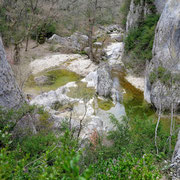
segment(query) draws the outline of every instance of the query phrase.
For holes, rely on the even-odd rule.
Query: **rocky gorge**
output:
[[[71,119],[72,127],[79,128],[82,119],[82,127],[80,137],[84,139],[89,138],[91,134],[95,131],[101,134],[105,134],[114,128],[112,122],[111,124],[110,113],[120,121],[125,115],[125,108],[122,103],[123,101],[123,94],[126,91],[120,86],[118,77],[112,77],[113,68],[120,65],[123,70],[123,64],[121,60],[124,50],[123,42],[114,42],[114,37],[123,36],[121,28],[117,26],[111,26],[103,30],[103,34],[111,31],[109,36],[113,38],[104,49],[107,60],[99,65],[97,65],[89,60],[86,55],[74,54],[59,54],[50,56],[35,60],[30,64],[34,77],[41,75],[45,72],[51,71],[54,69],[64,69],[75,73],[81,77],[80,80],[74,82],[70,82],[65,85],[54,90],[37,95],[39,93],[32,94],[33,98],[30,103],[40,106],[44,106],[47,111],[51,114],[54,120],[55,129],[59,127],[64,119]],[[31,87],[25,88],[27,93],[33,92]]]
[[[87,1],[78,0],[60,10],[63,15],[61,20],[65,22],[62,28],[59,20],[51,24],[49,19],[33,32],[27,33],[21,43],[16,42],[16,35],[9,38],[5,31],[7,26],[0,26],[3,42],[10,38],[10,45],[4,47],[0,37],[0,137],[0,175],[0,179],[6,177],[28,179],[55,179],[66,176],[70,179],[82,179],[75,176],[96,179],[144,179],[150,180],[159,179],[164,180],[171,179],[176,180],[180,178],[180,55],[180,0],[117,0],[110,2],[105,0],[99,1]],[[100,7],[108,4],[108,8],[112,9],[112,15],[108,9],[107,17],[102,16],[106,11]],[[4,19],[10,15],[5,10]],[[120,12],[111,7],[119,6]],[[16,61],[11,59],[13,50]],[[13,4],[4,1],[3,6]],[[17,6],[24,5],[19,0]],[[75,22],[75,13],[79,22]],[[81,13],[78,5],[82,5]],[[50,1],[44,1],[47,6]],[[85,14],[85,4],[88,8]],[[0,9],[0,16],[4,13]],[[32,9],[32,12],[40,13]],[[78,23],[83,27],[77,27]],[[45,17],[44,13],[39,15]],[[69,20],[64,16],[68,15]],[[87,166],[87,171],[83,172]]]

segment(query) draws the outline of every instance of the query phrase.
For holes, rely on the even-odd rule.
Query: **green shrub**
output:
[[[121,9],[120,7],[120,12],[122,16],[122,24],[125,28],[126,27],[126,23],[127,17],[128,14],[131,1],[132,0],[125,0],[127,1],[123,1],[122,4]]]
[[[19,180],[30,179],[38,179],[42,180],[47,179],[70,179],[74,180],[79,179],[89,179],[91,175],[91,172],[89,168],[85,168],[85,171],[80,172],[79,162],[81,153],[77,148],[77,141],[72,138],[72,134],[68,131],[66,131],[63,136],[57,137],[53,135],[44,135],[38,134],[27,139],[24,139],[23,143],[14,150],[9,152],[6,148],[0,148],[0,179],[15,179]]]
[[[114,180],[121,179],[119,180],[129,179],[140,180],[144,179],[149,180],[159,179],[161,177],[160,172],[153,162],[153,158],[151,154],[147,154],[140,158],[136,158],[132,156],[134,155],[132,154],[127,153],[122,155],[123,156],[116,159],[109,159],[104,161],[103,159],[93,166],[95,179],[109,179]]]
[[[152,51],[156,25],[158,21],[159,17],[159,15],[150,15],[146,17],[144,21],[140,23],[138,27],[131,30],[129,32],[126,38],[125,39],[125,50],[126,54],[130,56],[133,62],[130,62],[135,66],[139,66],[139,65],[144,67],[145,65],[146,60],[151,60],[152,58]]]
[[[40,25],[35,29],[31,32],[31,38],[34,40],[39,40],[37,41],[41,44],[45,42],[45,38],[49,38],[54,34],[56,33],[56,26],[57,26],[56,24],[52,22],[53,23],[49,22],[51,23],[45,23]]]
[[[8,46],[11,40],[11,32],[7,22],[8,22],[7,18],[6,17],[6,9],[4,9],[4,8],[0,6],[0,18],[1,16],[0,21],[0,33],[3,39],[4,45],[7,46]]]
[[[162,83],[166,85],[170,85],[171,81],[170,81],[172,77],[172,75],[170,71],[165,68],[161,66],[157,67],[159,68],[153,70],[150,74],[149,80],[150,78],[150,82],[152,85],[155,81],[160,80],[161,82]]]
[[[157,79],[157,75],[155,71],[152,71],[149,76],[150,83],[153,84]]]

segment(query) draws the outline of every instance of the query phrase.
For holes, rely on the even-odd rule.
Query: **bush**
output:
[[[121,9],[120,7],[120,11],[122,16],[122,24],[125,28],[126,27],[126,23],[128,12],[129,14],[129,9],[131,1],[132,0],[126,0],[121,3],[123,3]]]
[[[93,166],[94,171],[95,169],[94,176],[97,179],[109,179],[113,180],[122,179],[130,179],[143,180],[141,179],[152,180],[157,179],[161,177],[160,173],[158,169],[153,163],[153,159],[152,155],[148,154],[140,158],[136,158],[132,156],[134,155],[132,154],[127,153],[123,155],[123,156],[116,159],[109,159],[104,161],[103,159],[99,161],[98,162],[98,163]]]
[[[158,80],[162,81],[160,82],[166,85],[170,85],[171,81],[170,80],[172,77],[172,75],[170,71],[165,68],[161,66],[160,66],[156,69],[157,68],[153,69],[153,70],[150,74],[149,80],[150,78],[150,83],[152,84]]]
[[[41,44],[45,42],[45,38],[49,38],[54,34],[56,33],[56,24],[54,23],[45,23],[40,25],[32,32],[31,33],[31,38],[34,40],[39,40],[37,41]]]
[[[71,133],[67,130],[62,137],[61,135],[59,138],[55,138],[55,136],[49,135],[43,136],[45,135],[38,134],[27,139],[24,139],[24,142],[13,151],[9,151],[5,148],[0,148],[0,179],[33,179],[66,179],[89,179],[91,175],[91,171],[87,168],[82,172],[81,172],[78,164],[80,157],[81,152],[77,150],[77,141],[73,139]]]
[[[0,33],[3,39],[4,45],[7,46],[9,45],[11,38],[10,40],[11,35],[9,34],[11,34],[9,29],[7,21],[8,21],[6,18],[6,13],[5,15],[6,10],[2,7],[0,5],[0,18],[1,16],[0,21]]]
[[[151,60],[152,58],[152,51],[156,25],[158,21],[159,17],[159,15],[150,15],[146,17],[146,19],[142,22],[140,23],[138,27],[131,30],[129,32],[126,38],[125,39],[125,50],[126,54],[130,55],[132,61],[136,61],[134,62],[130,62],[135,66],[139,66],[139,65],[144,67],[145,65],[146,60]]]

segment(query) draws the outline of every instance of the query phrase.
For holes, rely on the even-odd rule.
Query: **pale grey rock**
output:
[[[114,105],[115,104],[119,103],[123,101],[123,94],[121,92],[120,83],[119,82],[119,78],[118,77],[114,77],[113,80],[113,86],[111,90],[111,97],[113,101]]]
[[[119,64],[123,65],[122,58],[124,54],[124,43],[122,42],[117,42],[113,43],[107,46],[107,48],[105,49],[107,60],[108,58],[108,62],[112,67],[112,65]]]
[[[110,34],[114,32],[120,32],[118,33],[123,32],[123,30],[120,25],[116,24],[112,25],[111,25],[104,27],[106,26],[100,28],[106,31],[106,33]]]
[[[66,38],[64,37],[59,36],[55,34],[54,35],[46,41],[51,42],[53,42],[61,44],[65,44],[68,43]]]
[[[168,0],[155,0],[155,5],[157,10],[159,14],[161,14],[164,8],[166,3]]]
[[[25,104],[25,100],[21,91],[17,83],[16,82],[14,75],[10,66],[7,61],[5,52],[4,47],[0,36],[0,106],[8,108],[19,108],[24,102]]]
[[[85,46],[84,51],[88,56],[90,52],[90,47],[86,47]]]
[[[82,34],[78,32],[75,33],[69,37],[69,41],[72,43],[71,46],[73,49],[76,49],[81,51],[82,50],[88,45],[88,36]]]
[[[88,44],[88,36],[84,35],[80,33],[77,32],[73,34],[69,37],[62,37],[55,34],[50,38],[49,37],[48,42],[53,42],[58,43],[69,49],[71,49],[73,51],[80,51],[84,49]]]
[[[171,168],[173,169],[173,178],[171,179],[176,180],[180,179],[180,132],[179,130],[178,138],[174,151],[173,155],[172,160]]]
[[[97,69],[97,65],[93,63],[90,59],[87,59],[87,56],[82,56],[78,54],[59,54],[57,55],[51,55],[44,57],[40,59],[37,59],[30,63],[30,66],[33,74],[36,74],[41,72],[47,70],[54,68],[65,68],[70,71],[74,72],[82,76],[85,76],[91,72],[95,71]]]
[[[111,94],[111,91],[113,83],[111,76],[111,70],[110,66],[106,63],[102,63],[98,66],[100,67],[97,69],[98,78],[97,89],[97,93],[98,95],[107,97],[108,96]]]
[[[86,82],[87,83],[87,87],[92,87],[96,89],[97,89],[98,76],[97,71],[93,71],[95,72],[90,72],[83,80],[82,78],[82,82]]]
[[[79,100],[75,99],[74,99],[67,96],[66,94],[69,90],[70,87],[75,87],[77,86],[75,82],[71,82],[67,84],[66,85],[61,87],[54,91],[50,91],[37,96],[29,103],[32,105],[43,106],[47,107],[52,108],[54,104],[58,102],[59,104],[63,105],[70,104]]]
[[[102,48],[103,45],[102,42],[96,42],[92,45],[96,48]]]
[[[151,73],[155,71],[156,68],[162,67],[169,71],[176,77],[180,76],[179,63],[180,65],[180,0],[169,0],[166,5],[162,13],[159,21],[157,25],[154,43],[153,48],[153,58],[150,62],[147,68],[147,80],[148,80]],[[149,83],[148,81],[146,84],[147,89],[151,89],[150,95],[151,97],[151,101],[155,106],[157,109],[159,106],[160,99],[161,101],[163,111],[164,110],[170,110],[171,104],[173,100],[174,102],[174,106],[175,110],[179,109],[180,103],[180,80],[175,80],[177,81],[173,84],[171,90],[167,85],[163,85],[160,80],[159,81],[157,77],[153,83],[150,87],[147,87]]]
[[[119,42],[123,42],[123,33],[113,33],[111,34],[110,35],[111,39],[116,41]]]
[[[42,76],[35,77],[34,80],[37,85],[44,85],[49,83],[49,78],[46,76],[42,75]]]
[[[126,32],[127,32],[131,29],[137,26],[139,21],[144,17],[149,14],[151,14],[151,11],[148,5],[145,0],[141,0],[139,1],[141,2],[136,5],[134,0],[131,0],[129,13],[128,14],[126,24]]]
[[[149,103],[151,103],[151,85],[148,74],[148,69],[149,63],[147,60],[146,65],[145,75],[144,88],[144,99]]]

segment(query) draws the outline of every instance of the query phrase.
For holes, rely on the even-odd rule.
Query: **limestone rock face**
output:
[[[98,95],[107,97],[108,96],[111,94],[111,90],[113,85],[113,82],[111,76],[111,71],[110,67],[107,63],[103,63],[101,64],[100,64],[98,69],[97,70],[98,77],[97,90]]]
[[[170,109],[172,102],[174,103],[174,108],[179,111],[180,103],[180,0],[169,0],[166,5],[163,11],[157,26],[153,48],[153,58],[147,66],[146,78],[146,82],[145,87],[150,94],[150,99],[157,109],[161,102],[163,110]],[[157,73],[157,69],[162,70],[166,72],[170,72],[173,78],[173,79],[177,79],[170,84],[172,85],[168,85],[170,80],[167,79],[164,84],[159,77],[154,77],[152,82],[150,84],[150,77],[152,80],[152,74]]]
[[[126,26],[126,32],[127,32],[132,28],[136,27],[140,19],[143,19],[141,18],[146,16],[146,15],[151,13],[151,11],[148,5],[145,0],[140,0],[140,3],[136,4],[134,0],[131,0],[130,9],[127,17]]]
[[[155,0],[155,5],[158,12],[160,15],[162,13],[164,8],[167,1],[168,0]]]
[[[8,108],[17,108],[21,106],[21,104],[25,102],[21,91],[19,88],[18,84],[16,82],[11,68],[6,59],[5,51],[3,45],[1,38],[0,36],[0,106]]]

